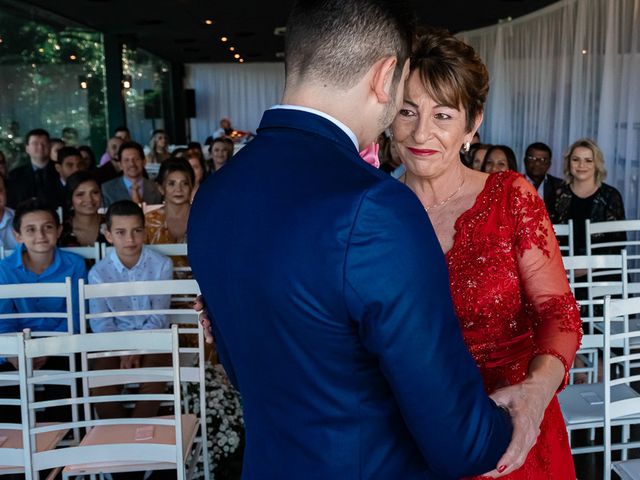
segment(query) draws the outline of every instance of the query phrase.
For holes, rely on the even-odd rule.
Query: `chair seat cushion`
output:
[[[582,384],[570,385],[558,395],[558,397],[566,426],[604,422],[604,386],[601,382],[594,384]],[[612,388],[612,400],[616,401],[640,396],[637,392],[627,385],[622,384]],[[640,417],[639,415],[633,415],[628,418],[633,418]]]
[[[157,425],[153,426],[153,436],[142,440],[136,440],[136,430],[147,425],[139,424],[126,424],[122,425],[105,425],[93,427],[82,440],[79,446],[87,446],[121,444],[142,443],[172,445],[175,440],[175,430],[174,426]],[[75,475],[80,471],[84,474],[95,472],[109,472],[128,471],[169,468],[175,468],[175,459],[167,459],[167,465],[160,466],[156,463],[147,463],[142,460],[134,465],[129,462],[117,462],[81,464],[69,465],[62,471],[66,474]],[[196,436],[199,424],[199,418],[192,414],[183,414],[182,419],[182,445],[184,458],[186,459]],[[153,418],[164,419],[172,419],[174,416],[162,416]]]
[[[620,476],[622,480],[631,480],[640,479],[640,459],[636,459],[634,460],[625,461],[619,462],[614,462],[612,465],[613,470]]]

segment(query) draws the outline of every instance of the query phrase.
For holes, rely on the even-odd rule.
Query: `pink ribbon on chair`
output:
[[[365,149],[359,153],[363,160],[369,164],[376,168],[380,168],[380,163],[378,155],[379,149],[379,145],[374,142]]]

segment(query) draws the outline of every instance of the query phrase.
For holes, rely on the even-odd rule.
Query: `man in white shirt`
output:
[[[535,186],[540,197],[544,200],[548,213],[551,215],[555,207],[555,203],[556,193],[563,183],[562,179],[553,176],[547,173],[551,166],[552,152],[549,146],[541,142],[536,142],[528,146],[525,152],[524,162],[525,168],[525,176],[530,183]]]

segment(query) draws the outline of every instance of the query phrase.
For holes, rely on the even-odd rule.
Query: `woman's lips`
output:
[[[421,149],[409,147],[406,148],[412,153],[412,154],[420,156],[427,156],[432,155],[439,152],[437,150],[427,149]]]

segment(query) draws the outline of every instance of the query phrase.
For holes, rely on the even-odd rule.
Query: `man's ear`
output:
[[[56,170],[58,173],[59,175],[61,172],[61,166],[59,162],[53,162]]]
[[[113,245],[113,237],[111,231],[108,229],[106,229],[104,233],[105,238],[109,243]]]
[[[371,88],[380,103],[387,104],[392,100],[391,87],[395,70],[397,63],[397,58],[393,56],[382,58],[372,66],[373,74],[371,84]]]
[[[23,243],[21,234],[17,231],[12,229],[13,233],[13,234],[15,238],[18,243]]]

